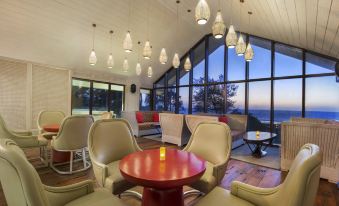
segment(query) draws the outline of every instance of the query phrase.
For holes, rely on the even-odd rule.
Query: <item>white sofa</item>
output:
[[[286,171],[289,170],[291,164],[293,160],[302,146],[307,143],[310,143],[318,145],[323,153],[323,161],[321,169],[321,177],[335,183],[339,181],[339,123],[331,122],[326,120],[306,118],[292,118],[290,122],[283,122],[281,126],[281,169]]]

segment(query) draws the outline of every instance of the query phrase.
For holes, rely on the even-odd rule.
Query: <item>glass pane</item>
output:
[[[255,130],[264,131],[269,131],[270,129],[270,105],[271,99],[270,94],[271,82],[269,81],[259,81],[257,82],[250,82],[249,85],[249,124],[248,126],[249,130],[252,130],[257,131]]]
[[[109,85],[105,83],[103,83],[93,82],[93,95],[92,110],[92,114],[95,119],[100,116],[102,112],[108,111],[108,93]]]
[[[250,79],[261,78],[266,78],[271,76],[271,41],[267,41],[262,39],[251,37],[249,38],[250,42],[252,46],[254,53],[254,58],[249,63],[249,77]]]
[[[196,84],[202,84],[204,83],[205,73],[205,43],[204,41],[193,50],[193,83]]]
[[[72,114],[89,114],[89,110],[90,92],[90,83],[89,81],[85,81],[74,79],[72,81]]]
[[[301,75],[302,73],[302,51],[299,49],[280,44],[275,44],[275,77],[286,76]]]
[[[302,113],[302,79],[288,79],[286,80],[278,80],[274,81],[274,132],[278,135],[276,139],[275,137],[274,143],[280,143],[281,122],[285,121],[289,121],[290,117],[301,117]]]
[[[224,106],[225,94],[225,86],[224,84],[221,84],[217,85],[211,85],[207,87],[207,112],[210,113],[222,114],[224,110],[223,111]]]
[[[159,81],[155,83],[155,86],[156,88],[165,87],[165,77],[162,77]]]
[[[203,86],[194,86],[192,92],[192,113],[200,113],[204,112],[204,98],[205,90]]]
[[[308,53],[306,53],[306,74],[311,74],[328,73],[332,73],[336,70],[335,69],[336,62],[325,58]]]
[[[188,114],[189,95],[189,87],[180,87],[179,90],[179,113],[182,114]]]
[[[315,77],[306,79],[306,91],[305,96],[306,94],[306,117],[315,118],[330,119],[335,120],[339,120],[339,82],[336,82],[336,76],[329,76],[327,77]]]
[[[158,111],[163,111],[164,109],[164,89],[158,89],[156,90],[155,91],[155,110]]]
[[[225,48],[224,43],[224,39],[223,38],[219,39],[215,39],[212,35],[209,38],[209,54],[208,59],[209,57],[208,66],[208,81],[211,82],[223,82],[224,80],[224,50]]]
[[[167,111],[175,112],[176,100],[176,88],[169,88],[167,91]]]
[[[185,71],[184,66],[184,61],[185,61],[187,56],[185,57],[181,60],[181,61],[179,69],[180,69],[179,74],[180,72],[179,81],[179,85],[189,85],[189,72]]]
[[[246,73],[245,62],[244,56],[238,56],[236,53],[235,48],[230,49],[229,47],[228,49],[228,60],[227,58],[228,64],[227,62],[228,67],[227,76],[228,81],[240,80],[244,80],[246,75],[244,74]],[[243,35],[244,40],[246,43],[246,39],[247,39],[245,35]]]
[[[124,104],[124,86],[120,85],[117,85],[111,84],[110,99],[111,97],[110,104],[110,110],[114,112],[115,115],[116,113],[117,117],[120,117],[121,115],[121,111],[122,111],[125,109],[123,108]]]
[[[226,94],[227,94],[227,98],[226,109],[227,113],[234,114],[244,114],[245,112],[245,83],[230,83],[232,84],[227,84],[227,88],[226,86],[227,91]]]
[[[170,69],[167,75],[168,83],[167,87],[168,85],[168,87],[172,86],[176,86],[176,69]]]
[[[140,89],[139,104],[139,110],[142,111],[149,111],[151,110],[150,106],[151,94],[151,90],[147,89]]]

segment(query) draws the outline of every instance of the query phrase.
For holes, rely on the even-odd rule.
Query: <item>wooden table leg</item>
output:
[[[142,206],[184,206],[183,193],[183,189],[182,187],[164,190],[160,190],[152,188],[144,187],[143,191]]]

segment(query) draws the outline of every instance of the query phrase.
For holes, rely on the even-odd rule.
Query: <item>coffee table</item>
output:
[[[266,155],[267,153],[265,150],[267,149],[267,145],[271,145],[273,140],[277,135],[274,133],[264,132],[260,132],[259,136],[257,137],[256,131],[249,131],[248,133],[247,131],[243,137],[244,142],[247,144],[251,151],[253,156],[257,158],[260,158]],[[251,147],[251,144],[255,145],[254,146],[254,148]],[[263,144],[266,143],[268,144]]]
[[[119,168],[122,175],[127,181],[144,187],[142,201],[142,206],[184,206],[183,195],[183,186],[188,185],[200,179],[206,169],[205,166],[205,161],[192,153],[175,149],[166,148],[166,157],[162,161],[160,158],[160,149],[146,150],[130,154],[125,157],[120,161]]]

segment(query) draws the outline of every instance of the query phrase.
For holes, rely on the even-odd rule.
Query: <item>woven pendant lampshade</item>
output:
[[[123,62],[123,72],[128,72],[129,68],[128,60],[125,58]]]
[[[241,34],[240,34],[236,47],[236,52],[238,56],[243,56],[246,50],[246,45],[243,38]]]
[[[165,48],[162,48],[160,53],[159,60],[161,64],[166,64],[168,60],[168,58]]]
[[[146,59],[150,59],[151,57],[152,52],[151,48],[150,43],[149,41],[146,41],[145,44],[143,51],[143,57]]]
[[[112,69],[114,65],[114,61],[112,53],[110,53],[107,60],[107,67],[111,69],[111,67]]]
[[[228,48],[235,48],[235,47],[237,43],[237,35],[234,29],[233,25],[230,25],[228,32],[226,36],[226,44]]]
[[[151,65],[150,67],[149,65],[147,73],[148,77],[152,77],[153,73]]]
[[[175,53],[173,59],[172,64],[174,68],[179,68],[180,64],[180,61],[178,53]]]
[[[136,72],[137,76],[140,76],[142,71],[142,69],[140,63],[137,63],[136,66]]]
[[[225,33],[226,26],[225,26],[222,16],[221,11],[218,11],[213,25],[212,27],[212,31],[213,35],[216,39],[218,39],[222,38]]]
[[[130,31],[129,30],[126,34],[125,38],[123,42],[123,49],[126,50],[124,51],[128,53],[132,52],[133,43],[132,42]]]
[[[210,9],[206,1],[207,0],[199,0],[199,1],[195,9],[195,18],[197,22],[199,25],[203,25],[207,23],[210,17]]]
[[[92,67],[93,66],[96,64],[97,60],[96,54],[94,50],[95,49],[93,49],[90,54],[89,59],[89,63]]]
[[[192,66],[191,62],[189,57],[187,57],[185,61],[184,66],[185,71],[187,71],[187,72],[191,70]]]
[[[252,48],[250,43],[248,43],[245,53],[245,59],[248,63],[249,62],[253,59],[254,55],[254,52]]]

